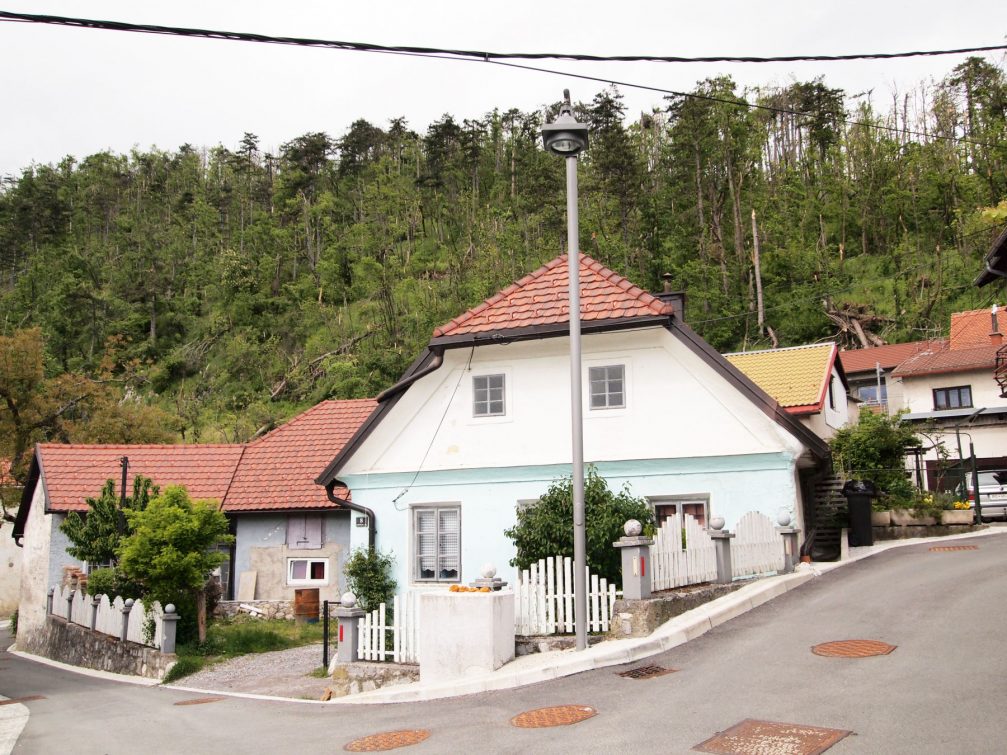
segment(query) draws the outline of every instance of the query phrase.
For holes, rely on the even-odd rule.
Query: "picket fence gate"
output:
[[[515,629],[519,636],[559,634],[575,632],[573,558],[557,556],[537,561],[520,573],[515,588]],[[613,584],[586,569],[587,599],[587,623],[589,632],[608,632],[616,599],[622,592]]]
[[[419,591],[409,591],[403,596],[395,595],[392,604],[392,616],[388,616],[386,603],[381,603],[378,608],[373,610],[358,620],[358,655],[360,659],[371,661],[384,661],[391,660],[397,663],[418,663],[419,629]]]
[[[126,639],[131,642],[160,649],[163,635],[163,612],[159,603],[155,601],[149,614],[141,601],[136,600],[129,613]],[[71,623],[90,628],[93,608],[92,597],[82,590],[72,590],[67,586],[63,586],[53,593],[53,614],[67,618]],[[125,601],[120,595],[111,600],[106,595],[100,595],[93,624],[95,631],[115,637],[121,638]],[[148,620],[148,614],[154,619],[154,637],[144,638],[144,627]]]
[[[692,515],[685,514],[683,523],[677,513],[666,518],[664,524],[658,529],[651,547],[652,589],[656,591],[716,580],[717,576],[716,554],[714,541]]]
[[[732,570],[734,578],[745,577],[783,571],[785,558],[783,540],[769,517],[759,512],[751,511],[741,517],[735,529],[736,536],[733,540],[731,547]]]

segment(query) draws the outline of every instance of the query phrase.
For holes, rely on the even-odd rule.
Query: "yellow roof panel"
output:
[[[729,362],[784,407],[820,405],[823,400],[830,375],[836,346],[832,343],[729,354],[723,355]]]

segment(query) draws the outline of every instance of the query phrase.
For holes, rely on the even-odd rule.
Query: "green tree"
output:
[[[134,477],[132,495],[126,497],[125,508],[121,507],[122,502],[113,479],[107,480],[97,498],[86,498],[88,509],[83,517],[77,512],[70,512],[59,527],[61,532],[66,535],[72,545],[67,548],[67,554],[93,565],[116,564],[121,543],[131,533],[126,511],[141,511],[146,508],[152,496],[156,497],[160,489],[153,484],[152,480],[141,475]]]
[[[910,425],[901,422],[901,415],[893,416],[865,411],[861,413],[858,423],[839,429],[830,441],[835,463],[847,477],[869,480],[899,503],[907,503],[913,498],[913,488],[908,478],[904,462],[906,449],[921,446],[921,441]]]
[[[372,611],[382,603],[390,604],[396,588],[396,581],[390,576],[394,558],[389,554],[385,554],[369,548],[358,548],[350,556],[343,567],[347,589],[357,597],[359,607],[366,611]]]
[[[211,572],[226,559],[217,547],[233,542],[226,517],[212,501],[192,501],[184,487],[171,484],[143,510],[127,510],[126,516],[133,533],[123,541],[119,552],[120,567],[125,574],[144,589],[144,600],[185,605],[195,603],[199,642],[206,640],[206,588]]]
[[[615,494],[594,467],[588,467],[585,483],[585,506],[587,563],[592,572],[617,583],[620,579],[621,559],[619,551],[611,545],[623,535],[623,526],[628,519],[637,519],[645,528],[654,524],[654,514],[646,500],[632,495],[628,485]],[[510,563],[520,569],[528,568],[534,561],[554,556],[573,556],[573,526],[572,477],[552,482],[544,495],[535,504],[517,510],[517,524],[503,533],[516,545],[517,555]]]

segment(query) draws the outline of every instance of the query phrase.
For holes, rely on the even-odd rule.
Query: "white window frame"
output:
[[[664,523],[657,520],[657,514],[656,510],[658,506],[675,506],[680,520],[684,522],[683,504],[704,505],[704,520],[703,527],[708,528],[711,516],[711,497],[709,493],[698,493],[694,494],[658,496],[648,496],[647,500],[655,516],[655,526],[660,527]]]
[[[627,405],[627,375],[626,362],[592,365],[588,365],[587,384],[587,395],[588,405],[591,411],[607,411],[617,409],[625,409]],[[609,375],[609,370],[617,369],[621,371],[620,380],[622,384],[621,396],[623,401],[619,404],[609,403],[610,396],[609,385],[613,378]],[[604,377],[599,379],[605,382],[605,394],[599,394],[605,396],[605,406],[595,406],[593,387],[595,381],[592,372],[604,370]]]
[[[287,557],[286,584],[289,586],[326,586],[329,584],[330,566],[328,557],[298,557]],[[306,574],[311,574],[311,563],[322,563],[324,568],[324,577],[321,579],[313,579],[309,577],[302,579],[295,579],[293,576],[293,563],[300,561],[307,562]]]
[[[481,374],[473,375],[471,383],[472,389],[472,416],[476,419],[507,417],[507,390],[508,376],[504,371],[499,372],[486,372]],[[497,412],[489,411],[489,406],[496,400],[492,398],[492,391],[497,390],[490,386],[489,381],[493,378],[499,378],[501,382],[499,400],[502,406],[501,411]],[[476,380],[487,380],[486,386],[487,396],[485,400],[481,402],[477,398],[477,391],[482,389],[477,388]],[[486,405],[487,411],[483,412],[477,412],[477,406],[480,402]]]
[[[462,581],[462,519],[461,504],[457,502],[429,504],[415,504],[411,506],[410,538],[412,554],[410,572],[410,577],[413,582],[424,584],[456,584]],[[439,576],[441,558],[440,547],[440,519],[439,512],[450,509],[456,511],[458,524],[457,537],[457,576],[452,578]],[[431,577],[421,577],[420,561],[419,534],[417,524],[417,519],[420,513],[434,511],[435,533],[435,575]]]

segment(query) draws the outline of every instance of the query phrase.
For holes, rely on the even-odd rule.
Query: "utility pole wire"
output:
[[[809,54],[782,56],[702,56],[622,55],[610,56],[555,52],[503,52],[394,45],[294,37],[283,37],[252,33],[140,24],[92,19],[0,11],[0,20],[47,24],[96,29],[276,44],[370,52],[396,52],[420,54],[441,54],[483,60],[521,59],[534,60],[551,59],[592,62],[745,63],[800,62],[832,62],[862,60],[877,60],[948,55],[1007,50],[1007,45],[991,45],[938,50],[909,51],[888,53],[882,52],[841,54],[835,55]]]

